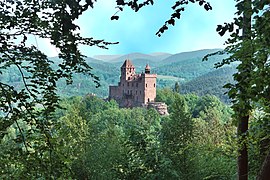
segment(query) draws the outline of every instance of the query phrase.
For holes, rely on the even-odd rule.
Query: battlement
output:
[[[144,73],[140,75],[143,77],[152,78],[157,78],[157,74],[146,74]]]

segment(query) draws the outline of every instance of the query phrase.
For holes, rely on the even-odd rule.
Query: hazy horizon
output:
[[[168,54],[172,55],[184,53],[188,53],[193,52],[207,50],[220,50],[223,48],[206,48],[204,49],[200,49],[187,51],[175,52],[177,53],[161,52],[163,51],[157,52],[144,53],[140,52],[132,52],[124,54],[94,54],[90,56],[87,56],[87,58],[92,58],[96,59],[96,57],[102,56],[106,57],[104,56],[116,56],[117,59],[117,55],[119,57],[128,55],[137,54],[141,54],[153,56],[153,57],[162,55],[163,54]],[[49,58],[54,58],[59,56],[49,56]],[[158,55],[152,55],[154,54],[160,54]]]

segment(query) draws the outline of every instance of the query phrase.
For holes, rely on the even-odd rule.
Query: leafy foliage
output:
[[[17,88],[10,83],[6,82],[1,78],[0,85],[0,107],[2,119],[1,118],[0,135],[2,141],[8,133],[10,127],[15,128],[17,132],[16,136],[7,140],[16,142],[11,149],[4,149],[11,152],[19,152],[12,155],[11,161],[21,160],[18,170],[21,177],[25,179],[42,177],[47,178],[51,178],[58,175],[63,166],[61,163],[53,163],[53,159],[56,161],[61,161],[59,155],[52,151],[55,149],[53,129],[55,123],[54,114],[60,100],[57,94],[57,82],[61,79],[65,79],[67,84],[72,83],[72,73],[81,73],[92,77],[97,86],[99,85],[97,77],[92,73],[91,68],[85,61],[83,56],[78,49],[79,44],[104,48],[111,43],[100,40],[82,37],[77,31],[79,28],[74,22],[83,12],[93,7],[93,1],[77,2],[79,1],[26,1],[22,0],[16,1],[0,1],[0,9],[1,13],[0,18],[0,74],[2,75],[4,71],[11,71],[16,70],[13,72],[20,75],[18,79],[24,87]],[[32,36],[39,38],[47,38],[59,51],[59,57],[61,61],[56,64],[50,60],[35,45],[27,46],[28,38]],[[14,176],[15,179],[19,178]]]
[[[238,165],[239,173],[238,172],[239,178],[248,179],[248,158],[247,139],[248,125],[252,109],[256,108],[258,105],[263,108],[263,112],[269,113],[269,99],[267,94],[269,94],[269,83],[263,80],[268,80],[269,65],[268,61],[270,54],[269,47],[269,38],[265,37],[269,34],[269,26],[265,24],[269,21],[269,1],[259,1],[243,0],[236,3],[237,10],[236,14],[238,17],[234,18],[234,22],[230,23],[225,23],[222,27],[220,24],[217,28],[218,33],[222,36],[227,32],[229,32],[231,37],[225,43],[229,46],[224,50],[228,53],[232,53],[230,57],[217,64],[219,66],[240,60],[240,63],[237,67],[238,72],[234,74],[234,79],[236,83],[232,84],[227,84],[226,87],[230,89],[228,95],[233,101],[233,108],[238,121],[239,143],[239,161]],[[260,174],[265,174],[257,176],[260,179],[266,178],[268,175],[262,172],[269,172],[269,166],[265,166]],[[241,30],[243,34],[239,34]]]
[[[104,41],[81,37],[77,31],[79,27],[73,22],[85,11],[93,7],[93,1],[89,0],[84,2],[72,0],[64,1],[10,1],[0,2],[1,13],[0,18],[0,75],[6,70],[21,75],[16,80],[23,84],[22,88],[14,86],[6,81],[0,81],[1,137],[0,151],[1,165],[1,177],[17,179],[49,179],[74,177],[82,179],[91,178],[152,179],[165,176],[177,178],[181,177],[199,179],[225,179],[234,178],[235,155],[233,149],[235,149],[233,135],[235,131],[228,116],[219,112],[227,112],[220,103],[210,96],[201,98],[195,95],[181,96],[168,90],[165,95],[160,93],[158,97],[168,103],[172,116],[161,118],[154,110],[136,109],[132,110],[118,109],[117,104],[113,102],[106,103],[97,98],[73,99],[74,103],[67,107],[67,110],[58,110],[58,118],[54,115],[60,100],[57,94],[57,83],[63,78],[67,84],[73,82],[72,73],[81,73],[92,77],[99,86],[98,80],[78,49],[79,44],[106,48],[110,43]],[[253,143],[249,147],[256,157],[263,158],[269,148],[269,138],[267,134],[270,107],[269,100],[269,31],[269,1],[237,0],[237,17],[233,22],[220,25],[216,29],[221,36],[228,32],[232,35],[226,42],[229,46],[224,51],[232,56],[215,65],[219,67],[236,61],[241,61],[234,76],[235,82],[225,86],[230,89],[228,94],[232,98],[234,112],[239,121],[239,146],[241,158],[239,158],[239,177],[247,178],[247,168],[243,166],[243,159],[247,165],[247,143]],[[41,38],[48,38],[55,47],[59,49],[60,62],[56,63],[50,60],[36,46],[26,46],[29,35]],[[174,25],[176,19],[180,19],[181,12],[185,10],[183,5],[196,2],[207,10],[211,10],[210,4],[203,0],[179,0],[172,6],[173,12],[170,19],[155,33],[159,36],[167,30],[169,25]],[[147,0],[141,3],[136,0],[131,1],[117,0],[117,7],[121,12],[126,5],[136,11],[148,4],[153,4],[154,0]],[[253,108],[265,114],[252,125],[250,136],[252,140],[248,141],[247,127]],[[269,158],[265,159],[259,178],[267,177],[267,164],[270,164]],[[261,159],[259,163],[251,156],[251,173],[258,171]],[[182,141],[177,140],[173,133],[179,134]],[[120,17],[115,15],[111,19],[116,21]],[[14,77],[8,77],[10,81],[14,81]],[[180,126],[178,122],[182,122],[186,126]],[[260,134],[256,128],[263,129]],[[192,171],[198,168],[202,171]],[[188,110],[185,104],[190,105]],[[194,153],[194,158],[189,156]]]
[[[178,0],[180,1],[175,1],[173,6],[171,7],[174,12],[171,15],[171,16],[169,20],[165,21],[164,25],[156,32],[156,34],[159,38],[167,29],[168,31],[168,26],[170,25],[174,26],[177,19],[180,19],[181,15],[181,12],[185,10],[185,8],[184,6],[190,3],[197,3],[201,6],[207,11],[212,10],[212,7],[209,2],[208,2],[204,0]],[[129,6],[130,8],[136,12],[140,10],[143,7],[148,5],[152,5],[154,4],[154,0],[145,0],[144,2],[140,3],[138,3],[138,0],[128,0],[128,2],[127,2],[124,0],[116,0],[117,4],[118,11],[111,17],[111,20],[118,20],[119,18],[120,17],[116,15],[119,11],[123,11],[123,9],[125,6]]]
[[[28,178],[47,178],[50,171],[51,178],[96,179],[104,178],[115,179],[159,179],[192,177],[194,179],[201,179],[209,177],[220,177],[233,178],[235,173],[235,163],[231,145],[234,141],[235,128],[230,123],[230,114],[224,114],[219,111],[226,111],[227,106],[218,101],[212,106],[206,103],[200,103],[200,97],[192,94],[183,96],[170,90],[164,90],[164,95],[159,92],[159,96],[168,101],[172,97],[169,111],[172,113],[168,116],[161,116],[153,109],[136,108],[130,109],[120,109],[115,101],[106,102],[98,97],[90,95],[83,97],[74,97],[61,100],[62,109],[57,109],[54,119],[58,122],[53,125],[51,142],[56,145],[51,153],[38,148],[44,143],[37,133],[32,135],[37,138],[27,139],[33,148],[29,150],[32,156],[20,156],[11,152],[23,153],[24,145],[19,146],[14,140],[19,136],[19,131],[15,125],[10,128],[1,143],[0,158],[1,162],[1,177]],[[20,120],[20,125],[24,130],[32,127]],[[206,96],[204,102],[212,102],[214,97]],[[194,109],[201,109],[195,119],[193,113]],[[48,166],[51,157],[53,161],[52,166]],[[211,165],[216,161],[220,163],[215,166]],[[40,165],[36,162],[39,158]]]

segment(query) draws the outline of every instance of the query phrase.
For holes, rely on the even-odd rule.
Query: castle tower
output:
[[[135,73],[135,68],[130,60],[126,59],[121,68],[121,80],[131,80],[132,78],[133,75],[134,77]]]
[[[117,86],[109,86],[109,99],[113,99],[117,101],[120,107],[143,107],[154,108],[162,115],[168,115],[167,106],[165,103],[159,102],[155,102],[156,96],[156,82],[157,74],[150,74],[151,67],[147,64],[145,68],[145,72],[140,74],[135,74],[135,68],[130,60],[126,60],[121,67],[121,74],[120,81]]]
[[[145,74],[150,74],[150,69],[151,69],[149,65],[147,64],[145,68]]]
[[[142,81],[144,85],[144,92],[143,103],[146,104],[150,102],[155,102],[156,94],[156,81],[157,75],[155,74],[150,74],[150,69],[149,65],[145,67],[145,72],[146,73],[142,74]]]
[[[109,89],[109,99],[114,99],[118,102],[120,107],[130,107],[143,106],[147,105],[147,103],[151,102],[155,102],[156,94],[156,79],[157,75],[155,74],[150,74],[150,66],[147,64],[145,68],[145,72],[141,74],[136,74],[135,72],[135,68],[131,61],[129,60],[125,60],[125,61],[121,67],[121,73],[120,82],[118,82],[118,86],[110,86]]]

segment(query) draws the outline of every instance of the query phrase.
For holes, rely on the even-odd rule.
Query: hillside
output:
[[[154,52],[156,53],[151,53],[148,55],[155,56],[153,57],[160,59],[158,60],[163,60],[173,55],[174,54],[159,52]]]
[[[203,75],[196,78],[186,83],[180,84],[180,89],[181,93],[185,94],[188,93],[194,93],[198,95],[204,95],[208,94],[215,95],[220,98],[223,102],[228,103],[230,103],[230,101],[226,93],[227,89],[223,88],[224,85],[228,83],[233,83],[233,76],[232,76],[236,71],[236,64],[234,64],[234,65],[221,68]]]
[[[163,64],[167,64],[170,63],[179,62],[183,60],[192,59],[196,59],[198,58],[203,59],[201,58],[208,54],[213,53],[222,49],[202,49],[204,50],[199,50],[187,52],[184,52],[178,53],[168,57],[160,62]]]
[[[214,65],[215,63],[219,62],[224,58],[227,56],[214,56],[210,57],[208,61],[201,62],[204,55],[200,57],[198,57],[188,58],[192,56],[190,56],[189,55],[187,59],[179,58],[179,61],[172,62],[168,61],[167,64],[160,64],[155,68],[152,70],[156,72],[156,73],[164,75],[173,76],[185,79],[185,81],[188,81],[200,76],[208,73],[215,70]]]
[[[214,69],[214,64],[222,60],[226,56],[213,56],[207,62],[202,62],[202,58],[206,53],[215,52],[217,49],[212,50],[202,50],[171,55],[167,53],[154,53],[150,54],[134,53],[115,58],[115,59],[107,61],[105,59],[109,59],[116,56],[98,56],[103,58],[103,60],[99,60],[94,58],[88,57],[85,61],[93,68],[92,72],[99,77],[101,86],[97,89],[90,76],[87,76],[78,74],[74,74],[74,79],[73,84],[67,86],[63,80],[58,82],[59,88],[59,94],[63,96],[84,95],[89,93],[93,93],[100,97],[107,97],[108,93],[109,85],[115,85],[118,83],[120,74],[120,68],[123,62],[127,57],[131,59],[136,68],[136,73],[141,73],[147,63],[150,64],[152,73],[158,73],[157,86],[159,88],[169,87],[170,88],[174,86],[175,82],[180,82],[183,93],[191,92],[195,92],[201,95],[209,93],[217,95],[227,101],[223,96],[223,91],[219,91],[220,87],[225,84],[227,79],[232,75],[233,71],[231,71],[227,68],[218,70]],[[12,82],[16,88],[22,88],[22,80],[18,71],[13,67],[1,74],[0,78],[5,80],[7,82]],[[210,90],[208,86],[212,86],[210,82],[216,82],[218,88],[214,90],[214,86]],[[55,57],[50,59],[55,63],[55,67],[59,63],[59,59]],[[166,59],[161,60],[162,58]]]

